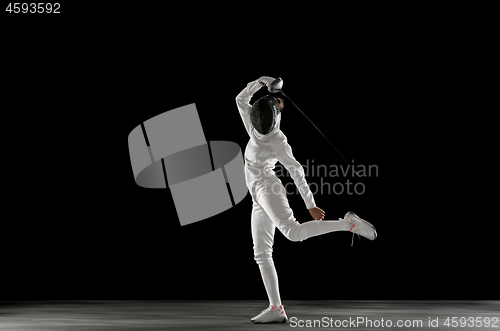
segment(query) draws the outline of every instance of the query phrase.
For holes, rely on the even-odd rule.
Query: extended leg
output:
[[[289,205],[285,190],[278,178],[270,177],[266,180],[261,182],[255,189],[255,194],[256,200],[274,224],[283,234],[288,239],[294,241],[301,241],[314,236],[337,231],[349,231],[353,224],[346,219],[334,221],[332,220],[312,221],[301,223],[297,222],[292,210]]]
[[[306,228],[307,236],[305,239],[316,236],[332,232],[341,231],[348,231],[352,228],[352,223],[345,219],[335,221],[329,221],[325,220],[321,221],[308,221],[299,225]]]

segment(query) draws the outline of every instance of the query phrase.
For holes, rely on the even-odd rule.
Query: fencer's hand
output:
[[[259,79],[259,82],[260,84],[265,86],[271,84],[275,79],[273,77],[263,76]]]
[[[325,212],[321,209],[317,207],[313,207],[315,208],[308,209],[310,213],[315,220],[323,220],[324,216],[325,216]]]

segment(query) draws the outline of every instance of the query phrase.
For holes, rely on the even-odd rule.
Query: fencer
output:
[[[249,83],[236,97],[236,104],[249,137],[244,156],[245,160],[245,180],[252,198],[251,229],[254,253],[254,258],[259,267],[262,278],[269,300],[269,306],[258,315],[250,319],[254,323],[271,323],[286,322],[288,318],[281,302],[278,283],[278,278],[272,256],[274,237],[276,227],[288,239],[292,241],[301,241],[311,237],[337,231],[350,231],[374,241],[377,235],[375,229],[371,224],[360,218],[352,212],[347,212],[343,218],[335,221],[329,220],[323,220],[325,213],[322,209],[316,206],[314,198],[307,183],[302,166],[293,156],[292,149],[280,128],[282,111],[284,107],[284,100],[267,95],[250,104],[251,98],[259,89],[272,83],[274,78],[265,76]],[[314,220],[301,223],[297,222],[287,200],[285,188],[273,170],[278,161],[286,168],[298,189],[306,207]]]

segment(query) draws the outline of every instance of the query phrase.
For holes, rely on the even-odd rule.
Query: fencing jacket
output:
[[[286,137],[280,129],[281,112],[276,120],[276,124],[272,131],[264,135],[255,130],[250,119],[250,110],[252,106],[249,103],[252,97],[262,86],[260,82],[269,84],[275,79],[271,77],[263,77],[252,82],[248,83],[246,88],[241,91],[236,98],[237,106],[250,139],[246,147],[245,154],[245,176],[248,189],[252,192],[253,185],[266,177],[275,176],[274,168],[277,160],[288,170],[304,201],[307,208],[310,209],[316,206],[313,196],[305,179],[304,171],[300,163],[296,161],[292,153],[291,147],[288,143]]]

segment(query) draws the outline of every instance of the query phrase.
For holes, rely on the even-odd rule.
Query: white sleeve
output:
[[[299,190],[300,194],[306,205],[307,209],[310,209],[316,207],[315,201],[312,193],[310,190],[306,180],[303,168],[299,162],[297,162],[292,153],[291,146],[285,141],[276,149],[276,157],[279,162],[288,170],[295,184]]]
[[[275,79],[271,77],[266,77],[264,76],[252,82],[248,83],[246,88],[245,88],[237,95],[236,100],[237,106],[248,134],[250,135],[252,127],[250,119],[250,115],[249,113],[251,108],[250,101],[252,97],[263,85],[260,84],[260,82],[265,82],[263,83],[269,84]]]

